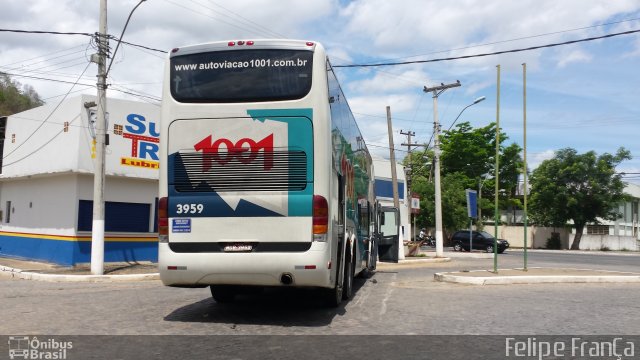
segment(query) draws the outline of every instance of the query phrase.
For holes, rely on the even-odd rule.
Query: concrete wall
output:
[[[56,102],[9,116],[7,121],[3,154],[2,177],[10,177],[70,171],[78,167],[79,142],[80,134],[84,126],[80,110],[80,96],[63,102],[54,113]],[[68,123],[67,132],[64,131],[65,122]]]
[[[52,176],[24,178],[17,180],[4,180],[0,189],[0,208],[3,212],[0,227],[0,231],[10,231],[54,235],[75,235],[75,222],[77,211],[76,188],[76,174],[71,174]],[[11,201],[11,207],[10,222],[7,224],[7,201]]]
[[[93,173],[95,165],[93,142],[89,124],[90,118],[83,104],[95,100],[95,96],[83,95],[66,100],[55,110],[55,104],[49,104],[19,113],[8,117],[3,152],[3,161],[0,179],[25,177],[35,175],[74,172],[85,173]],[[105,157],[107,175],[114,175],[140,178],[159,179],[158,163],[159,107],[145,103],[114,99],[108,99],[108,112],[109,122],[107,130],[109,141]]]
[[[91,231],[77,232],[79,200],[93,200],[93,175],[95,164],[92,132],[90,126],[92,118],[83,104],[95,100],[95,96],[83,95],[63,101],[56,110],[57,103],[49,104],[20,113],[8,116],[3,152],[2,170],[0,174],[0,242],[0,256],[11,256],[70,265],[90,260]],[[105,201],[140,203],[149,204],[151,208],[149,230],[153,230],[155,205],[158,192],[158,163],[159,107],[144,103],[113,99],[108,99],[108,123],[109,145],[106,150]],[[105,261],[157,260],[157,236],[153,233],[118,233],[105,233]]]
[[[580,244],[580,250],[599,250],[606,248],[613,250],[629,250],[636,251],[640,250],[640,242],[632,236],[602,235],[593,235],[583,234]],[[560,234],[562,249],[569,249],[575,237],[575,235],[570,228],[551,228],[545,227],[529,226],[527,229],[527,248],[546,248],[547,239],[551,237],[552,233],[556,232]],[[498,238],[504,239],[509,241],[511,247],[520,248],[524,247],[524,226],[498,226]],[[487,233],[494,234],[494,227],[489,225],[484,228]]]
[[[46,261],[66,265],[90,262],[91,231],[77,232],[77,228],[79,200],[93,200],[93,175],[70,173],[50,175],[37,175],[15,179],[4,179],[0,184],[0,207],[3,211],[0,227],[0,256],[4,256]],[[133,261],[157,261],[157,238],[155,233],[119,233],[106,232],[105,237],[105,261],[110,262]],[[151,205],[149,229],[153,230],[155,200],[158,192],[157,180],[122,177],[106,177],[105,201],[144,203]],[[7,201],[11,201],[10,220],[7,224]]]
[[[630,250],[635,251],[640,250],[638,244],[639,242],[632,236],[602,235],[593,235],[583,234],[583,235],[580,241],[580,250],[601,250],[605,248],[612,250]],[[575,234],[571,234],[570,240],[573,241]]]
[[[555,232],[559,233],[563,249],[569,249],[570,229],[529,226],[527,228],[527,248],[546,248],[547,239],[551,238],[551,233]],[[498,226],[498,238],[508,240],[511,247],[520,248],[524,247],[524,226]],[[484,228],[485,231],[493,235],[494,233],[494,226],[486,225]]]

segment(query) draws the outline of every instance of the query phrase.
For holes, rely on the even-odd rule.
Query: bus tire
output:
[[[340,267],[344,262],[344,257],[341,251],[338,256],[338,260],[337,269],[338,269],[335,282],[334,287],[327,289],[322,289],[322,295],[323,301],[326,306],[331,308],[335,308],[339,306],[343,298],[343,289],[344,277],[339,277],[340,271]],[[341,245],[337,248],[341,249]]]
[[[213,299],[218,303],[229,303],[234,301],[237,293],[235,288],[231,286],[227,285],[210,285],[210,289]]]
[[[353,283],[355,275],[355,262],[353,257],[350,251],[346,257],[343,285],[342,298],[343,300],[347,300],[352,297],[353,289]]]

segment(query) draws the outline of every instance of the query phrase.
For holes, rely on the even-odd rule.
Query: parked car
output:
[[[508,240],[498,239],[496,241],[494,236],[484,231],[477,231],[461,230],[454,233],[451,239],[453,244],[454,251],[470,251],[470,242],[474,249],[484,250],[488,252],[494,252],[494,242],[497,242],[497,253],[503,253],[509,246]],[[470,232],[472,237],[472,241],[470,241]]]

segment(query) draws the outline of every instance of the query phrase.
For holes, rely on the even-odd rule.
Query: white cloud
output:
[[[565,53],[564,51],[559,54],[559,58],[557,66],[560,68],[563,68],[570,64],[574,63],[583,62],[589,62],[592,58],[592,56],[586,52],[580,49],[572,50]]]
[[[334,64],[430,59],[492,52],[570,40],[638,28],[640,21],[627,21],[602,27],[587,27],[638,17],[640,7],[637,0],[527,0],[517,1],[355,0],[237,0],[232,2],[156,0],[144,2],[134,13],[125,37],[126,41],[164,50],[183,45],[230,39],[253,39],[279,36],[323,42]],[[501,64],[501,104],[503,124],[510,139],[520,140],[519,123],[522,106],[522,63],[527,62],[528,113],[531,126],[529,145],[544,149],[570,147],[614,152],[617,146],[625,146],[636,154],[640,152],[636,141],[627,139],[640,131],[637,124],[631,121],[602,128],[584,127],[583,122],[592,112],[636,118],[640,111],[637,87],[630,74],[635,74],[640,48],[640,35],[627,35],[589,43],[486,57],[372,69],[338,70],[337,74],[354,112],[381,116],[357,118],[367,141],[387,143],[385,106],[390,105],[396,130],[413,130],[420,139],[428,140],[431,130],[432,106],[430,96],[422,92],[422,86],[461,81],[463,87],[443,93],[439,107],[441,124],[448,125],[464,106],[483,94],[489,100],[465,112],[459,121],[469,118],[472,124],[485,124],[493,119],[496,84],[496,65]],[[87,57],[96,50],[88,46],[90,38],[81,36],[12,34],[4,32],[0,34],[0,70],[73,82],[87,64]],[[14,29],[95,32],[98,27],[98,1],[4,0],[0,17],[1,27]],[[115,83],[153,96],[160,97],[164,55],[124,45],[120,50],[112,69],[109,96],[130,97],[116,91]],[[109,0],[109,33],[118,36],[129,13],[139,0]],[[19,82],[32,85],[41,96],[46,97],[67,93],[72,85],[15,77]],[[566,135],[553,126],[562,120],[552,114],[568,114],[567,119],[577,123],[576,128]],[[95,84],[96,65],[91,64],[81,83]],[[615,132],[606,143],[599,129]],[[632,160],[629,165],[637,167],[640,160]],[[95,94],[95,89],[89,88],[84,92]],[[399,143],[404,140],[394,133]]]
[[[555,150],[544,150],[546,151],[529,154],[528,155],[527,163],[529,170],[533,170],[539,166],[543,161],[551,159],[555,156]]]
[[[373,94],[408,91],[419,92],[423,86],[430,82],[426,73],[419,69],[408,69],[392,69],[375,71],[373,77],[368,77],[364,79],[360,80],[351,81],[348,86],[349,90],[355,91],[361,94]]]

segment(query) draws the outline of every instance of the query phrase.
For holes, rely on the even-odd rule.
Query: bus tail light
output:
[[[313,227],[314,241],[327,241],[328,223],[328,203],[326,199],[322,196],[318,195],[313,195]]]
[[[163,197],[159,199],[158,206],[158,228],[159,242],[168,242],[168,197]]]
[[[241,46],[245,45],[250,46],[255,44],[255,42],[251,40],[246,41],[242,40],[237,40],[239,41],[229,41],[228,44],[229,47],[236,46],[236,45]]]

